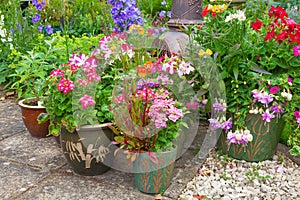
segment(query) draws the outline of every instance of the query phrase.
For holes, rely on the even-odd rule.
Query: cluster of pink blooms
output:
[[[237,130],[233,133],[234,132],[230,131],[227,133],[227,139],[229,143],[236,144],[247,144],[247,143],[252,141],[253,139],[253,137],[249,130],[245,129],[247,130]]]
[[[162,70],[171,74],[174,74],[175,72],[180,76],[188,75],[189,74],[195,70],[195,69],[191,64],[190,62],[186,62],[182,59],[177,56],[178,55],[173,55],[170,57],[169,57],[166,55],[165,55],[162,61],[164,61],[160,64],[162,64]]]
[[[127,37],[122,33],[113,33],[113,34],[105,36],[100,40],[99,45],[99,49],[96,49],[92,54],[96,55],[102,59],[104,64],[112,64],[117,60],[121,60],[121,59],[120,55],[127,56],[132,59],[134,56],[133,46],[130,45],[126,43]],[[120,47],[122,48],[116,48],[116,46]]]
[[[155,124],[156,128],[166,128],[168,119],[174,122],[183,117],[183,111],[180,109],[176,107],[177,101],[176,101],[172,98],[171,93],[166,90],[163,89],[163,92],[161,89],[160,91],[155,97],[150,107],[149,112],[148,114],[152,122]]]
[[[82,106],[82,109],[85,109],[90,106],[93,107],[95,104],[94,98],[91,96],[85,94],[85,95],[82,96],[79,100]]]
[[[73,80],[67,76],[69,75],[73,76],[76,71],[80,68],[83,72],[85,76],[84,80],[83,78],[78,80],[78,84],[82,86],[86,86],[90,83],[94,81],[101,81],[101,78],[96,71],[97,63],[98,60],[95,58],[93,54],[91,56],[87,56],[83,54],[77,55],[78,54],[73,54],[70,58],[68,64],[63,66],[67,67],[65,71],[61,69],[57,69],[53,70],[50,74],[50,77],[60,77],[60,78],[57,85],[58,90],[64,93],[65,94],[67,94],[75,89],[75,86]],[[90,96],[85,94],[85,95],[81,97],[79,101],[80,101],[81,104],[83,109],[87,108],[89,106],[94,106],[94,101],[93,97]]]
[[[59,82],[57,86],[58,90],[63,92],[65,94],[69,93],[69,92],[74,90],[75,86],[74,87],[73,81],[72,81],[68,78],[66,78],[62,77]]]

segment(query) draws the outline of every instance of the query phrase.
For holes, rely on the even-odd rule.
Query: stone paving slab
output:
[[[24,163],[41,168],[59,166],[63,164],[66,160],[57,159],[53,159],[61,155],[61,151],[57,147],[53,138],[51,137],[40,139],[32,137],[30,135],[26,130],[25,132],[12,136],[0,141],[0,147],[1,157],[16,162]],[[59,163],[54,163],[56,161]]]
[[[133,189],[122,184],[116,185],[112,184],[106,181],[97,181],[92,177],[86,177],[70,175],[58,174],[53,174],[43,181],[39,183],[37,187],[31,189],[25,193],[14,199],[23,199],[21,200],[29,199],[44,199],[42,200],[51,199],[67,200],[76,199],[81,199],[88,200],[101,199],[105,200],[112,199],[123,199],[134,200],[138,199],[145,200],[150,200],[154,198],[152,196],[141,193],[135,189]]]
[[[46,176],[47,172],[42,172],[40,169],[31,167],[25,166],[22,164],[17,163],[9,162],[0,158],[0,195],[1,199],[11,199],[15,196],[17,196],[21,194],[29,188],[35,185],[41,179]]]
[[[18,107],[16,99],[7,99],[5,100],[0,100],[0,141],[3,137],[4,138],[23,131],[26,129],[24,124],[23,123],[21,115],[21,109]]]

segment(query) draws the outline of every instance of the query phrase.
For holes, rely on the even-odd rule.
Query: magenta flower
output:
[[[269,113],[269,110],[268,109],[265,111],[266,112],[261,115],[263,120],[269,123],[274,117],[275,119],[275,115],[273,113]]]
[[[278,86],[274,86],[270,88],[270,92],[271,94],[275,94],[278,93],[279,89],[279,87]]]
[[[227,132],[232,128],[232,120],[230,119],[226,121],[221,124],[221,128]]]
[[[298,111],[296,111],[295,110],[294,115],[296,118],[296,119],[300,119],[300,112]]]
[[[295,46],[292,48],[294,52],[294,56],[296,57],[300,55],[300,44],[297,46]]]
[[[195,102],[187,102],[186,105],[187,109],[190,110],[196,110],[198,105],[199,106],[200,106],[198,102],[194,101]]]
[[[216,119],[210,119],[208,120],[210,124],[210,126],[211,126],[216,129],[222,128],[221,127],[221,126],[220,122]]]
[[[75,87],[72,80],[64,78],[61,78],[61,79],[57,86],[58,90],[64,92],[62,93],[66,94],[71,91],[73,91]]]
[[[292,83],[293,79],[289,77],[288,79],[288,83]]]
[[[256,91],[254,92],[253,90],[252,94],[254,99],[254,103],[256,101],[258,101],[262,103],[267,105],[273,101],[273,97],[267,93],[266,92]]]
[[[64,75],[64,71],[60,69],[56,69],[50,72],[50,76],[52,77],[56,76],[54,77],[60,77],[58,76],[63,77]]]
[[[80,98],[79,100],[82,106],[82,109],[85,109],[89,106],[93,106],[95,105],[95,101],[94,101],[93,97],[85,94],[85,95]]]
[[[271,111],[276,112],[274,113],[280,114],[284,112],[284,108],[280,105],[276,104],[275,105],[271,107]]]

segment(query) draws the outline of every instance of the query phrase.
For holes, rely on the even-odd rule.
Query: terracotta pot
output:
[[[48,133],[48,127],[50,122],[48,121],[44,123],[40,124],[38,123],[37,118],[40,113],[46,113],[46,111],[45,107],[41,106],[34,106],[25,104],[26,99],[25,99],[18,101],[18,105],[21,107],[22,117],[23,121],[28,131],[31,135],[32,137],[39,138],[43,138],[47,137]],[[32,102],[36,100],[35,98],[30,98],[29,100]]]

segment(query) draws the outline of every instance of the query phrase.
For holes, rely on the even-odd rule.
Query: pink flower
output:
[[[274,86],[270,88],[270,92],[271,94],[275,94],[278,93],[279,89],[279,87],[278,86]]]
[[[63,78],[61,78],[60,81],[57,86],[58,90],[64,92],[62,93],[66,94],[71,91],[73,91],[75,86],[74,85],[72,81],[68,78],[69,79]]]
[[[300,44],[297,46],[295,46],[292,48],[294,52],[294,56],[296,57],[300,55]]]
[[[288,79],[288,83],[292,83],[293,79],[289,77]]]
[[[296,111],[295,110],[294,115],[296,118],[296,119],[300,119],[300,112],[298,111]]]
[[[88,107],[89,106],[93,106],[95,105],[95,101],[94,101],[93,97],[85,94],[85,95],[80,98],[79,100],[82,106],[82,109],[84,109]]]
[[[192,103],[192,107],[191,104],[191,102],[187,102],[186,105],[187,109],[190,110],[196,110],[197,108],[198,105],[199,107],[199,103],[195,101]]]
[[[54,77],[60,77],[58,76],[63,77],[64,75],[64,71],[60,69],[56,69],[50,72],[50,76],[52,77],[56,76]]]
[[[274,117],[275,119],[275,115],[273,113],[269,113],[269,110],[268,109],[265,111],[266,112],[261,115],[263,120],[269,123]]]

